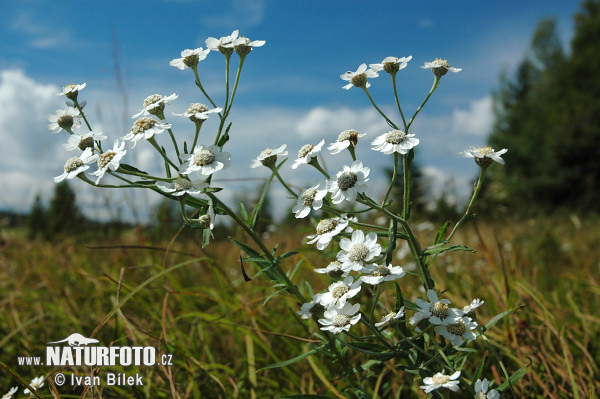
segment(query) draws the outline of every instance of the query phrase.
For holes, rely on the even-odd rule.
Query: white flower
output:
[[[286,145],[287,144],[283,144],[283,145],[276,149],[267,148],[261,152],[257,158],[252,161],[251,168],[255,168],[261,166],[272,167],[276,164],[278,156],[284,157],[288,155],[288,151],[285,151]]]
[[[45,117],[50,122],[52,122],[46,126],[54,133],[57,133],[64,129],[65,131],[70,132],[80,126],[79,117],[80,119],[80,114],[78,109],[72,107],[68,107],[64,109],[57,110],[55,114],[50,114]]]
[[[375,232],[368,233],[365,238],[364,232],[360,230],[357,230],[352,233],[351,239],[343,238],[340,241],[340,248],[343,249],[337,253],[337,260],[342,263],[341,269],[345,271],[359,271],[364,267],[365,263],[370,261],[381,253],[381,247],[377,242],[377,236]]]
[[[174,196],[191,195],[197,195],[201,194],[203,189],[209,186],[209,184],[205,182],[201,181],[191,181],[186,178],[179,177],[172,182],[171,182],[166,185],[162,182],[157,182],[156,185],[158,187],[165,193],[169,193]]]
[[[64,172],[61,176],[54,177],[54,181],[58,183],[66,179],[68,180],[72,179],[89,168],[88,164],[94,162],[98,159],[99,155],[93,155],[91,148],[86,148],[83,152],[79,157],[75,157],[69,158],[66,162],[64,166]]]
[[[437,325],[434,329],[437,334],[441,335],[450,341],[453,345],[458,346],[462,343],[463,339],[474,340],[477,336],[470,330],[473,330],[479,325],[469,317],[465,316],[455,321],[448,321],[448,319],[444,320],[443,325]]]
[[[120,162],[123,157],[127,152],[124,148],[125,148],[125,141],[115,140],[112,150],[106,151],[102,154],[99,155],[98,162],[98,170],[91,174],[97,176],[96,184],[100,183],[99,182],[106,172],[109,169],[113,171],[117,170],[120,166]]]
[[[164,96],[158,94],[154,94],[147,97],[144,101],[144,108],[133,116],[134,119],[141,116],[152,115],[158,115],[163,113],[166,104],[173,100],[178,98],[177,94],[173,93],[172,95],[164,97]]]
[[[239,32],[238,30],[234,30],[231,35],[222,37],[218,39],[211,37],[205,40],[206,45],[210,50],[222,52],[220,53],[224,54],[229,53],[233,51],[234,43],[238,37]]]
[[[400,69],[404,69],[406,67],[408,62],[412,59],[412,56],[405,57],[399,58],[390,56],[385,58],[382,63],[376,64],[370,64],[369,67],[374,71],[378,72],[382,70],[390,74],[397,73]]]
[[[1,399],[12,399],[13,395],[18,391],[18,387],[12,387],[7,393],[3,395]]]
[[[500,399],[500,395],[497,390],[493,389],[488,392],[488,389],[490,381],[484,378],[483,380],[479,379],[475,382],[475,392],[476,394],[474,398],[477,399]]]
[[[414,147],[419,144],[419,139],[414,137],[414,134],[407,134],[403,131],[394,129],[375,138],[370,144],[373,145],[372,150],[379,151],[385,154],[391,154],[394,152],[401,154],[406,154]]]
[[[300,311],[297,311],[297,314],[301,316],[302,319],[310,319],[313,315],[317,314],[322,313],[324,309],[320,302],[320,298],[324,294],[318,293],[313,296],[312,302],[304,303],[301,307]]]
[[[78,96],[78,92],[86,87],[86,83],[80,84],[81,85],[75,84],[73,83],[62,87],[62,92],[60,93],[55,94],[58,95],[64,95],[71,100],[75,100]]]
[[[202,176],[207,177],[215,172],[230,166],[230,153],[221,151],[219,147],[213,145],[207,146],[201,145],[197,145],[192,154],[182,154],[180,159],[186,163],[181,165],[182,172],[181,173],[186,175],[196,171]]]
[[[423,381],[426,385],[420,387],[427,393],[428,393],[438,388],[443,387],[447,388],[454,392],[458,391],[459,389],[458,385],[459,381],[457,380],[460,375],[460,371],[458,371],[453,374],[449,376],[438,372],[432,377],[424,377]]]
[[[463,157],[470,158],[474,158],[476,162],[479,166],[489,166],[493,160],[503,165],[506,162],[500,156],[507,152],[507,149],[503,149],[497,152],[493,150],[491,146],[478,148],[471,146],[469,149],[459,153]]]
[[[351,146],[354,148],[357,146],[358,138],[362,137],[366,135],[366,133],[360,134],[356,131],[351,129],[343,131],[339,134],[336,142],[330,144],[327,148],[331,153],[333,155],[337,154],[343,150]]]
[[[107,138],[102,132],[95,133],[91,131],[83,134],[74,134],[70,135],[66,144],[63,144],[63,146],[66,150],[70,151],[78,149],[83,151],[87,148],[94,148],[94,141],[98,141],[103,140]]]
[[[324,293],[320,298],[320,303],[327,308],[335,307],[342,308],[348,299],[356,296],[361,289],[361,283],[360,279],[354,281],[353,277],[348,276],[342,281],[338,281],[331,284],[328,288],[328,292]]]
[[[42,387],[43,387],[44,383],[44,376],[42,375],[38,377],[33,379],[32,379],[29,385],[34,389],[32,390],[37,390]],[[23,393],[25,394],[29,394],[32,393],[29,389],[25,389]]]
[[[351,202],[355,200],[358,193],[366,191],[367,187],[368,176],[370,172],[370,168],[364,167],[361,161],[354,161],[351,166],[344,165],[341,171],[337,173],[334,179],[328,181],[327,186],[327,190],[332,194],[331,199],[334,204],[339,204],[344,201]]]
[[[261,47],[267,42],[263,40],[258,40],[252,41],[245,37],[240,37],[233,42],[235,52],[241,57],[244,57],[250,53],[254,47]]]
[[[330,262],[328,266],[324,268],[318,268],[314,269],[314,272],[321,274],[327,274],[330,276],[335,278],[344,277],[348,276],[349,273],[347,271],[343,271],[341,268],[342,263],[336,260],[331,262]]]
[[[470,304],[463,307],[462,311],[463,311],[465,315],[469,315],[469,317],[473,317],[472,316],[468,314],[472,312],[474,313],[474,310],[482,305],[483,305],[484,301],[481,300],[477,298],[478,299],[474,299]]]
[[[423,319],[427,319],[431,324],[438,325],[445,324],[446,321],[451,322],[457,321],[463,314],[461,310],[449,307],[450,301],[447,299],[440,299],[434,290],[430,289],[427,292],[427,296],[430,302],[425,301],[419,298],[416,299],[416,303],[419,307],[419,310],[417,314],[421,314],[421,316],[414,315],[415,321],[413,324],[413,318],[410,319],[411,324],[415,325]]]
[[[312,244],[316,242],[317,249],[322,250],[326,248],[333,237],[345,230],[348,225],[348,217],[344,214],[339,217],[326,219],[321,220],[317,225],[316,230],[316,234],[308,236],[308,244]]]
[[[399,266],[370,264],[364,267],[360,272],[365,273],[369,274],[359,278],[364,282],[372,285],[376,285],[382,282],[387,281],[392,281],[401,278],[406,274],[403,268]]]
[[[343,331],[348,331],[351,326],[355,324],[360,320],[361,316],[358,312],[360,308],[359,304],[352,305],[346,301],[346,304],[341,308],[332,307],[324,312],[324,319],[319,319],[318,322],[326,327],[321,327],[321,330],[330,331],[335,334],[339,333]]]
[[[133,144],[132,148],[136,146],[137,142],[142,139],[146,139],[147,140],[151,138],[156,134],[160,134],[165,130],[171,128],[171,124],[167,123],[163,121],[159,121],[150,117],[139,117],[134,123],[129,133],[125,135],[122,139],[125,140],[130,140]]]
[[[449,71],[456,73],[462,70],[461,68],[455,68],[450,66],[447,61],[438,58],[431,62],[425,62],[421,68],[426,69],[431,69],[435,76],[439,78],[445,75]]]
[[[325,189],[319,189],[320,183],[307,189],[298,197],[296,205],[292,208],[292,212],[294,212],[296,218],[304,218],[309,214],[311,209],[317,210],[321,208],[323,204],[323,198],[327,195],[328,191]]]
[[[400,318],[404,316],[404,306],[403,306],[397,311],[399,312],[391,312],[382,318],[380,322],[373,324],[377,327],[380,327],[385,326],[389,324],[392,325],[397,322]]]
[[[301,148],[298,153],[298,158],[296,159],[291,167],[292,169],[296,169],[299,165],[304,164],[308,164],[312,159],[317,157],[320,152],[323,145],[324,145],[324,139],[316,145],[307,144],[302,147]]]
[[[374,78],[378,76],[377,72],[371,69],[367,69],[367,65],[364,63],[362,63],[355,72],[348,71],[341,75],[340,74],[340,79],[351,82],[346,85],[342,87],[347,90],[353,86],[367,88],[371,86],[368,82],[368,78]]]
[[[172,114],[175,116],[187,117],[193,122],[197,124],[203,123],[208,118],[211,113],[218,113],[222,111],[222,108],[218,107],[210,110],[206,105],[199,103],[191,103],[190,107],[185,112],[180,114],[174,113]]]
[[[193,50],[188,49],[181,51],[181,58],[174,59],[169,62],[170,65],[176,67],[181,70],[183,70],[189,67],[193,68],[197,67],[198,62],[204,60],[210,51],[210,49],[203,50],[201,47]]]

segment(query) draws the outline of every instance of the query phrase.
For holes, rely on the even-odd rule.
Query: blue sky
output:
[[[0,187],[0,209],[28,210],[37,192],[48,198],[54,183],[51,178],[61,174],[64,161],[72,155],[60,146],[67,140],[64,133],[53,135],[46,127],[45,115],[64,107],[63,98],[54,96],[65,83],[88,83],[81,97],[88,102],[87,113],[95,129],[103,130],[111,141],[126,134],[133,120],[122,117],[138,112],[146,95],[178,93],[179,97],[167,111],[183,112],[191,102],[204,102],[193,82],[192,73],[168,66],[186,48],[205,47],[205,38],[226,36],[236,29],[253,40],[266,40],[267,44],[248,55],[232,114],[232,167],[220,175],[221,179],[266,177],[266,170],[247,169],[251,159],[267,146],[273,148],[286,143],[292,159],[302,144],[334,141],[340,131],[352,128],[367,134],[357,156],[372,169],[372,190],[385,190],[381,170],[391,160],[370,150],[368,142],[388,130],[359,89],[341,90],[344,83],[338,76],[362,63],[379,63],[387,56],[413,56],[407,67],[397,75],[400,98],[405,113],[411,115],[431,88],[432,74],[418,66],[439,57],[464,70],[457,74],[448,74],[411,129],[421,140],[416,157],[437,191],[449,181],[459,197],[469,194],[469,182],[477,172],[475,164],[457,155],[469,145],[483,146],[493,120],[490,94],[497,88],[500,71],[512,71],[525,54],[536,23],[544,17],[556,17],[563,44],[568,45],[573,33],[573,15],[579,7],[579,1],[552,0],[443,2],[439,1],[257,1],[129,0],[96,2],[37,0],[5,2],[0,20]],[[133,202],[153,203],[158,198],[151,194],[103,192],[73,181],[88,215],[105,216],[105,203],[126,209]],[[212,52],[200,66],[201,79],[218,102],[222,100],[224,68],[222,54]],[[397,121],[388,74],[371,81],[373,98]],[[151,170],[158,170],[159,162],[146,142],[129,152],[127,162]],[[293,171],[287,167],[282,175],[301,188],[319,176],[309,167]],[[116,47],[127,101],[117,88],[113,57]],[[350,160],[343,154],[326,157],[331,173]],[[257,183],[223,182],[229,191],[254,189]],[[170,118],[182,135],[189,134],[189,124]],[[274,187],[274,196],[284,195],[282,187]]]

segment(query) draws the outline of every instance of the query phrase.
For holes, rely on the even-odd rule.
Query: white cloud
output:
[[[468,109],[455,109],[452,113],[452,129],[454,133],[479,136],[487,136],[491,129],[494,121],[493,108],[493,101],[491,96],[487,96],[482,98],[471,101],[470,105]]]
[[[296,124],[295,129],[303,138],[325,137],[329,137],[332,143],[339,133],[350,128],[356,130],[360,133],[369,132],[373,134],[382,133],[391,129],[382,119],[380,115],[372,108],[358,109],[354,109],[343,107],[335,108],[317,107],[312,109]]]
[[[422,29],[426,29],[431,28],[434,26],[434,22],[430,19],[420,19],[418,22],[418,27]]]
[[[23,34],[28,37],[28,44],[34,48],[53,48],[61,46],[65,47],[74,43],[71,32],[65,26],[57,26],[47,23],[47,19],[37,17],[32,10],[28,9],[19,11],[10,24],[10,29],[16,32]]]
[[[232,0],[219,3],[219,10],[223,12],[218,15],[212,14],[207,15],[202,18],[203,24],[211,28],[218,28],[245,27],[253,27],[259,25],[264,18],[266,5],[264,0],[255,0],[251,1],[245,0]]]

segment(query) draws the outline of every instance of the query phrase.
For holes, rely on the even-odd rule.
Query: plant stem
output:
[[[152,137],[147,141],[152,145],[153,145],[166,162],[167,162],[178,172],[179,172],[179,168],[172,162],[156,141],[154,137]]]
[[[433,93],[437,88],[439,86],[440,78],[436,76],[434,80],[434,82],[427,96],[423,102],[416,111],[415,113],[406,127],[406,129],[405,133],[408,133],[408,131],[413,122],[418,114],[427,102]]]
[[[280,175],[276,167],[272,166],[274,167],[270,167],[270,168],[275,175],[279,181],[283,186],[293,197],[297,199],[299,197],[298,196],[284,181]]]
[[[382,115],[389,125],[395,129],[399,128],[387,117],[375,103],[370,94],[368,90],[365,85],[365,87],[362,87],[368,98],[375,109]]]
[[[200,81],[200,79],[197,71],[197,67],[193,67],[192,69],[194,73],[195,77],[195,83],[204,95],[209,101],[213,107],[213,108],[217,108],[216,104],[215,103],[207,93],[203,87]]]
[[[398,162],[399,154],[396,152],[393,153],[394,160],[393,173],[391,183],[381,204],[382,207],[385,207],[392,190],[395,185],[396,178],[397,176],[398,166]]]
[[[458,228],[469,215],[471,211],[477,197],[482,187],[482,185],[487,168],[483,167],[480,167],[480,173],[478,179],[474,188],[474,191],[469,203],[464,214],[458,222],[457,222],[449,236],[447,238],[448,241],[453,237],[456,232]]]
[[[400,105],[397,91],[396,80],[396,73],[392,73],[394,74],[391,74],[393,86],[393,88],[396,104],[402,119],[405,131],[407,130],[407,124],[402,109]]]

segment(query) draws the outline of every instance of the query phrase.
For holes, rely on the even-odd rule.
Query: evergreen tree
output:
[[[28,216],[27,221],[28,239],[34,239],[38,237],[46,237],[47,231],[47,212],[42,202],[41,196],[38,194],[35,198],[33,205]]]
[[[74,192],[69,185],[67,181],[63,181],[55,186],[54,195],[50,203],[48,211],[48,225],[47,227],[48,237],[51,238],[58,234],[74,234],[81,231],[84,219],[76,205],[76,197]]]

